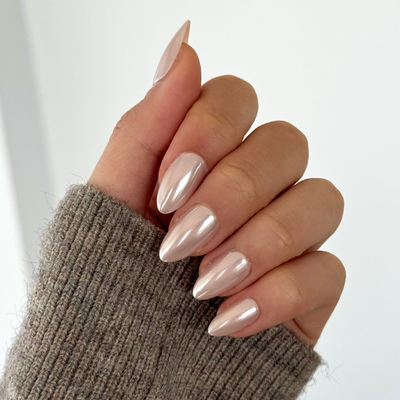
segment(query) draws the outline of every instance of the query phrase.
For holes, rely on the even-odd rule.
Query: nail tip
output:
[[[179,261],[183,258],[177,258],[172,256],[174,255],[170,253],[172,252],[165,251],[161,248],[159,252],[159,257],[161,261],[166,262],[174,262]]]
[[[181,41],[182,39],[181,44],[184,43],[188,43],[191,21],[187,20],[179,29],[176,33],[174,37],[181,31],[183,35]],[[160,75],[160,63],[153,78],[153,86],[165,76],[168,72],[172,64]],[[167,45],[167,49],[168,47],[171,42]],[[181,46],[180,44],[179,49]]]
[[[223,334],[218,334],[219,330],[218,328],[214,328],[209,326],[208,329],[208,334],[211,336],[215,337],[226,336]]]
[[[194,291],[192,291],[192,295],[196,300],[200,300],[197,295]]]
[[[157,197],[157,208],[160,213],[164,214],[168,214],[174,211],[176,211],[175,205],[176,205],[174,201],[174,204],[168,204],[168,202],[166,200],[166,196],[163,196],[159,193],[161,193],[160,189],[159,189]]]
[[[163,214],[168,214],[168,212],[166,212],[165,207],[164,208],[161,204],[157,204],[157,208],[160,213]]]
[[[194,288],[193,293],[193,297],[197,299],[198,300],[206,300],[210,298],[211,297],[207,297],[206,292],[203,290],[195,290]]]
[[[203,293],[197,288],[196,289],[196,285],[195,285],[192,292],[193,297],[198,300],[202,300],[204,298],[202,297]]]
[[[159,257],[161,261],[165,262],[167,261],[166,252],[164,252],[163,245],[161,245],[159,252]]]
[[[166,214],[165,209],[165,205],[163,199],[161,199],[160,192],[158,192],[157,201],[157,208],[160,213],[165,214]]]
[[[160,247],[160,253],[163,259],[167,258],[169,262],[182,260],[193,254],[213,236],[218,228],[218,224],[215,216],[209,208],[205,206],[196,205],[187,211],[184,215],[180,216],[179,221],[169,230]]]
[[[158,205],[157,207],[159,212],[162,214],[169,214],[177,210],[174,209],[174,207],[168,207],[165,205]]]

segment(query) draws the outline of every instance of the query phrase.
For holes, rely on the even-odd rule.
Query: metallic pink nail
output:
[[[216,217],[212,211],[207,207],[203,205],[195,205],[180,217],[164,238],[159,251],[159,256],[162,261],[171,262],[180,260],[187,257],[207,242],[208,242],[218,228],[218,222]]]
[[[200,275],[195,284],[193,290],[193,295],[195,298],[203,300],[212,298],[235,286],[249,275],[250,271],[250,262],[243,254],[238,251],[230,251],[224,253],[212,261]]]
[[[208,333],[213,336],[225,336],[236,332],[256,321],[259,316],[259,309],[257,303],[253,299],[249,298],[234,305],[218,314],[211,322],[208,328]]]
[[[171,40],[165,50],[158,65],[153,81],[153,85],[165,76],[171,67],[176,58],[182,44],[183,43],[187,43],[188,41],[190,26],[190,20],[187,20],[177,32]]]
[[[157,206],[160,212],[164,214],[170,213],[176,210],[184,204],[194,192],[203,180],[207,172],[207,167],[204,159],[195,153],[185,152],[177,157],[167,170],[161,182],[157,196]]]

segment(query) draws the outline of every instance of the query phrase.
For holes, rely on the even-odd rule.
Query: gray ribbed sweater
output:
[[[201,257],[190,257],[175,263],[164,263],[159,259],[158,251],[165,233],[123,204],[86,185],[72,185],[59,205],[45,232],[42,242],[40,264],[21,329],[9,353],[4,375],[0,385],[0,399],[147,399],[296,399],[307,383],[322,360],[317,353],[284,327],[279,325],[247,338],[213,337],[207,333],[207,328],[223,299],[200,301],[194,299],[191,292],[196,279]]]

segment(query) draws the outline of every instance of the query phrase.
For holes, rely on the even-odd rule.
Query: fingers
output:
[[[189,200],[175,213],[171,221],[169,231],[161,246],[160,253],[161,259],[165,261],[175,261],[190,255],[199,255],[207,253],[212,250],[239,228],[251,217],[275,198],[277,194],[297,181],[304,173],[308,160],[308,150],[307,141],[302,133],[290,124],[284,122],[276,121],[261,126],[251,133],[239,147],[220,161]]]
[[[199,96],[201,85],[201,75],[200,64],[196,53],[189,45],[182,43],[178,54],[170,69],[148,92],[143,100],[126,113],[117,124],[106,148],[88,182],[97,187],[102,191],[144,214],[157,181],[158,170],[165,152],[187,112]]]
[[[159,211],[165,214],[175,211],[192,195],[206,175],[222,158],[236,148],[240,143],[256,117],[258,107],[257,96],[252,86],[245,81],[234,76],[225,75],[211,80],[204,84],[199,97],[187,114],[164,157],[159,172],[160,187],[158,191],[157,203]]]
[[[209,333],[215,336],[229,335],[235,337],[242,337],[251,335],[278,324],[294,320],[301,316],[299,327],[310,342],[316,342],[337,303],[344,286],[345,278],[345,270],[339,259],[330,253],[318,251],[319,252],[311,252],[289,261],[269,272],[252,285],[226,300],[221,306],[216,316],[209,326]],[[312,324],[312,337],[309,337],[308,328]]]
[[[289,260],[302,254],[328,238],[335,232],[342,218],[344,205],[342,196],[332,183],[324,179],[308,179],[298,183],[266,207],[261,210],[236,232],[214,250],[207,254],[202,260],[199,271],[199,277],[194,287],[193,294],[197,299],[207,299],[216,296],[226,297],[238,292],[253,283],[272,269]]]

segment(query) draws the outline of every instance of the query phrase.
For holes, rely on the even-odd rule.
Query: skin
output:
[[[213,210],[219,221],[219,230],[207,243],[191,256],[204,256],[199,271],[205,270],[213,258],[230,249],[240,250],[251,261],[251,273],[239,284],[221,295],[227,298],[218,312],[247,297],[255,299],[259,306],[260,316],[255,322],[230,336],[245,337],[281,323],[312,347],[316,344],[342,293],[346,275],[343,265],[335,255],[317,249],[335,232],[342,218],[344,206],[343,197],[336,187],[326,179],[307,179],[299,182],[305,171],[308,161],[308,143],[304,134],[291,124],[283,121],[274,121],[259,126],[242,141],[254,121],[258,110],[257,96],[253,87],[243,79],[228,75],[215,78],[201,85],[201,68],[196,52],[185,43],[168,73],[149,90],[143,100],[126,113],[117,124],[103,153],[88,183],[126,204],[163,229],[168,230],[184,212],[196,203],[204,204]],[[171,163],[181,152],[194,152],[203,157],[209,168],[208,175],[189,200],[172,215],[160,215],[155,204],[159,183]]]

